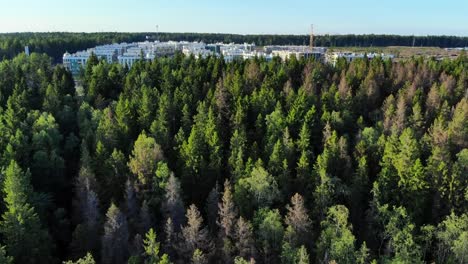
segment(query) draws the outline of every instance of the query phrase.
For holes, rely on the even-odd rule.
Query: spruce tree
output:
[[[42,228],[40,220],[31,203],[34,193],[30,181],[30,175],[29,171],[24,172],[14,160],[12,160],[6,170],[3,191],[5,194],[4,201],[6,206],[6,210],[2,216],[2,221],[0,224],[0,233],[2,234],[6,249],[7,254],[14,258],[15,262],[20,263],[47,263],[51,262],[50,249],[52,246],[52,242],[47,231]]]
[[[168,180],[165,190],[166,190],[164,203],[162,208],[166,218],[170,218],[174,229],[177,232],[180,228],[183,222],[184,214],[184,205],[181,196],[181,189],[179,180],[172,173]]]
[[[224,184],[224,190],[222,198],[222,202],[218,204],[219,210],[219,220],[218,224],[220,227],[220,238],[222,242],[222,249],[226,264],[232,262],[232,254],[234,250],[233,240],[234,238],[234,230],[236,222],[237,216],[237,211],[233,199],[233,195],[231,189],[231,184],[227,179]]]
[[[241,216],[237,221],[235,231],[235,244],[238,255],[239,256],[246,259],[254,258],[256,257],[256,253],[253,234],[253,228],[250,222],[246,220]]]
[[[203,225],[203,220],[197,207],[193,204],[187,209],[186,216],[187,220],[187,224],[182,228],[181,233],[181,240],[180,251],[182,256],[186,259],[191,259],[196,250],[200,250],[206,254],[211,254],[214,248],[213,244],[209,235],[208,229]]]
[[[305,206],[302,196],[296,193],[291,199],[291,205],[286,206],[287,211],[287,215],[285,217],[285,221],[286,225],[290,226],[292,232],[286,232],[286,236],[290,237],[289,239],[293,246],[297,247],[304,244],[308,242],[310,234],[310,230],[312,223],[309,217],[308,212]]]
[[[104,233],[102,237],[102,244],[101,263],[126,263],[128,256],[128,248],[129,234],[126,216],[121,212],[119,208],[112,203],[108,210],[106,214],[106,221],[104,225]]]

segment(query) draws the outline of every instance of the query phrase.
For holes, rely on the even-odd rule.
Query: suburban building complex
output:
[[[78,74],[80,70],[86,63],[89,58],[93,53],[100,58],[104,59],[110,63],[115,62],[131,67],[137,61],[141,59],[152,60],[157,57],[171,56],[177,52],[181,52],[188,56],[192,55],[196,58],[205,58],[209,56],[223,56],[224,60],[228,62],[256,57],[261,57],[270,60],[275,56],[279,56],[283,59],[287,59],[292,56],[309,58],[314,57],[317,59],[323,59],[326,51],[326,48],[314,48],[312,49],[307,46],[267,46],[262,49],[255,46],[255,44],[248,44],[220,43],[206,44],[202,42],[187,42],[183,41],[179,42],[171,41],[165,42],[153,41],[155,42],[144,41],[146,42],[113,44],[98,46],[71,54],[67,52],[63,56],[63,65],[74,74]]]
[[[370,53],[371,54],[344,52],[337,52],[327,53],[327,48],[322,47],[304,46],[266,46],[261,48],[249,43],[239,44],[229,43],[231,44],[220,43],[206,44],[202,42],[187,42],[183,41],[179,42],[171,41],[165,42],[153,41],[155,42],[145,41],[146,42],[113,44],[98,46],[71,54],[67,52],[63,56],[63,65],[74,74],[78,74],[80,70],[86,63],[93,52],[98,57],[104,59],[110,63],[114,62],[130,67],[137,61],[141,59],[152,60],[158,57],[171,56],[178,52],[197,58],[205,58],[209,56],[223,56],[224,60],[228,62],[258,57],[270,60],[274,57],[278,57],[284,60],[288,59],[294,56],[297,58],[313,58],[324,61],[335,65],[339,58],[344,58],[349,62],[357,58],[362,58],[366,57],[370,59],[375,57],[390,58],[394,55]]]

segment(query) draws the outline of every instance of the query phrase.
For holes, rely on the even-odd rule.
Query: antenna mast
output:
[[[156,40],[160,41],[159,40],[159,25],[156,25]]]
[[[310,49],[313,50],[314,44],[314,37],[313,28],[313,24],[311,24],[310,40]]]

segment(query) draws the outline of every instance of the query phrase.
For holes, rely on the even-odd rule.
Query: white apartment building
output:
[[[300,58],[314,58],[318,60],[322,60],[327,50],[325,47],[317,47],[311,48],[308,46],[300,46],[290,45],[288,46],[265,46],[264,49],[265,52],[279,57],[283,60],[286,60],[294,56],[299,59]]]
[[[64,66],[74,74],[78,74],[80,70],[87,62],[91,54],[95,54],[98,58],[103,59],[110,63],[117,61],[119,55],[123,54],[129,47],[135,46],[135,44],[119,43],[121,44],[113,44],[98,46],[90,48],[85,51],[79,51],[75,53],[71,54],[67,52],[63,55],[63,62]]]
[[[375,53],[367,53],[369,54],[364,53],[344,52],[334,52],[326,55],[326,61],[334,66],[335,66],[338,60],[338,59],[343,58],[348,62],[350,62],[356,59],[361,58],[366,58],[370,60],[379,57],[383,59],[392,59],[395,57],[393,54]]]
[[[225,62],[231,62],[237,60],[243,60],[257,57],[261,57],[270,60],[276,55],[285,60],[291,56],[310,58],[309,57],[321,58],[327,49],[323,48],[317,48],[311,49],[305,46],[268,46],[262,51],[257,50],[254,43],[235,44],[231,43],[227,44],[223,43],[206,44],[202,42],[191,42],[183,41],[177,42],[173,41],[163,42],[156,41],[152,42],[148,41],[143,42],[112,44],[99,46],[71,54],[67,52],[63,56],[63,64],[67,68],[74,74],[78,74],[80,70],[87,62],[92,53],[105,60],[109,63],[117,62],[122,65],[130,67],[137,61],[142,59],[147,60],[153,60],[157,57],[172,56],[178,51],[188,56],[193,55],[197,58],[205,58],[212,55],[216,56],[223,55]]]

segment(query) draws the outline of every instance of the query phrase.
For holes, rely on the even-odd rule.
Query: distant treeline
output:
[[[126,42],[141,41],[145,39],[146,33],[67,33],[55,32],[53,33],[14,33],[0,34],[0,59],[5,58],[9,59],[24,51],[24,46],[28,45],[31,52],[45,53],[54,59],[55,62],[61,62],[63,54],[67,51],[70,52],[74,52],[92,47],[98,45],[116,42]]]
[[[157,39],[163,41],[173,40],[178,41],[203,41],[207,43],[221,42],[250,43],[255,43],[260,46],[269,45],[303,45],[309,43],[309,36],[305,35],[249,35],[227,34],[201,33],[118,33],[107,32],[103,33],[66,33],[56,32],[54,33],[14,33],[0,34],[0,58],[11,58],[24,50],[24,46],[28,45],[31,51],[42,53],[46,53],[53,58],[56,62],[60,62],[63,54],[66,51],[73,52],[102,44],[117,42],[129,42],[145,40],[147,36],[152,40]],[[337,47],[356,46],[360,47],[383,46],[405,46],[464,47],[468,46],[468,37],[450,36],[416,36],[384,35],[319,35],[315,37],[315,46]]]
[[[359,46],[363,47],[378,46],[413,46],[413,40],[415,46],[455,47],[463,47],[468,46],[468,37],[448,36],[411,36],[389,35],[356,35],[351,34],[347,35],[319,35],[314,37],[314,44],[317,46],[336,47]],[[306,35],[246,35],[224,34],[179,33],[159,33],[159,40],[185,40],[189,41],[202,40],[206,42],[230,42],[241,43],[246,42],[251,43],[255,43],[260,46],[269,45],[309,45],[310,36]]]

